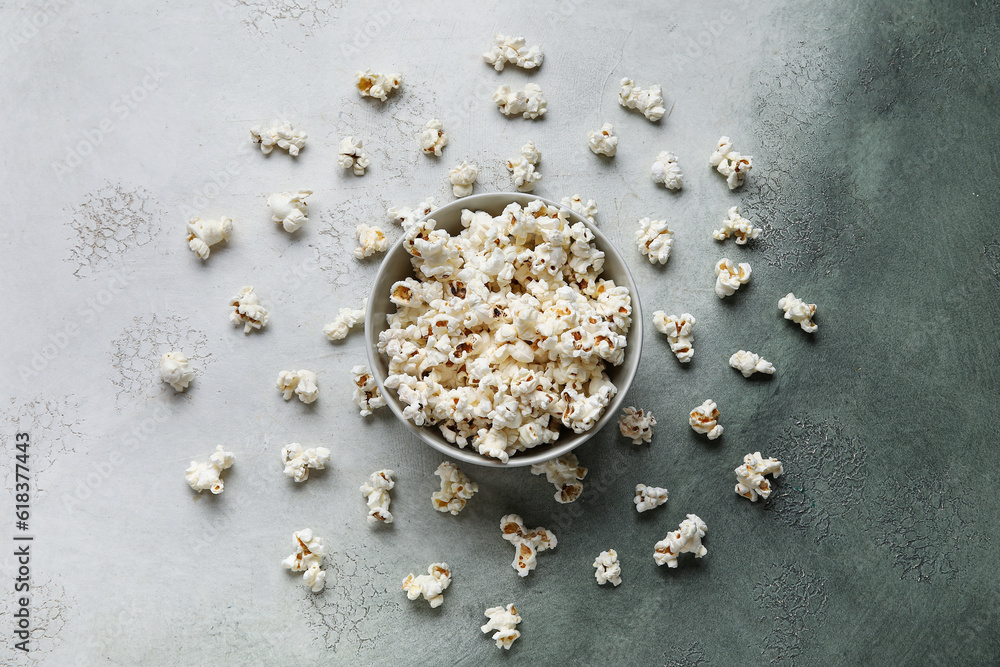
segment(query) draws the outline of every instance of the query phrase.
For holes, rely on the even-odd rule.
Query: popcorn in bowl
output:
[[[515,455],[539,446],[539,453],[519,456],[516,465],[539,463],[570,450],[604,418],[619,389],[608,374],[624,362],[626,344],[639,342],[631,335],[633,289],[602,277],[606,254],[596,246],[594,232],[579,216],[565,208],[533,197],[505,193],[473,196],[475,201],[490,201],[489,211],[445,206],[426,219],[412,223],[400,244],[390,252],[380,274],[393,273],[394,282],[380,275],[369,303],[383,302],[368,318],[369,356],[394,410],[425,440],[446,454],[477,463],[506,464]],[[408,252],[414,273],[386,269],[395,253],[403,251]],[[637,359],[631,356],[628,366],[616,375],[630,382]],[[617,253],[613,260],[617,275],[632,283]],[[556,452],[550,445],[562,436],[575,444]],[[437,218],[450,210],[450,232],[437,226]],[[381,309],[389,326],[378,328]],[[462,447],[480,453],[461,456]]]

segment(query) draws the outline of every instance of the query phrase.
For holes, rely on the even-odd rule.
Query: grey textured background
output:
[[[1000,657],[996,328],[1000,277],[998,209],[998,2],[645,2],[611,6],[589,1],[387,4],[342,0],[97,3],[54,1],[0,4],[0,106],[5,123],[0,261],[8,306],[0,355],[5,381],[0,409],[5,454],[17,429],[32,434],[34,652],[24,657],[9,646],[11,584],[0,584],[4,664],[214,664],[530,663],[713,665],[742,664],[995,664]],[[689,311],[697,317],[694,362],[682,368],[650,326],[632,399],[659,419],[653,444],[635,448],[609,427],[577,451],[589,472],[580,501],[559,507],[547,482],[522,470],[465,469],[482,489],[458,518],[430,510],[438,458],[383,410],[365,421],[350,405],[349,368],[363,359],[362,335],[330,345],[320,331],[338,308],[361,300],[378,266],[350,258],[354,226],[432,194],[448,202],[447,169],[464,158],[479,162],[481,192],[510,189],[503,163],[529,138],[542,150],[540,196],[596,198],[599,223],[631,261],[646,310]],[[313,596],[279,566],[294,530],[309,525],[336,553],[325,593]],[[526,580],[516,577],[497,522],[509,510],[556,532],[560,543]],[[708,522],[707,557],[668,571],[653,564],[652,547],[690,511]],[[769,502],[751,504],[733,494],[734,468],[755,449],[783,460],[786,470]],[[522,33],[547,55],[540,72],[494,72],[479,59],[496,31]],[[219,442],[237,454],[221,497],[194,497],[182,480],[186,464]],[[544,121],[504,119],[488,97],[497,84],[539,82],[551,105]],[[249,126],[285,116],[310,134],[301,157],[263,156],[248,142]],[[192,214],[235,218],[233,240],[203,264],[184,246],[184,221]],[[277,450],[289,441],[329,446],[333,468],[298,487],[281,474]],[[357,487],[380,466],[397,470],[393,526],[371,529]],[[406,601],[398,582],[444,558],[456,573],[442,608]],[[667,266],[651,267],[633,248],[631,232],[642,216],[667,217],[677,235]],[[310,223],[292,237],[274,228],[264,203],[269,192],[311,187]],[[253,283],[272,312],[265,332],[246,337],[227,322],[225,303],[240,286]],[[617,79],[663,84],[669,115],[656,125],[617,106]],[[756,161],[745,188],[732,194],[705,163],[722,133]],[[522,638],[504,655],[479,630],[485,607],[509,602],[523,611]],[[199,374],[188,394],[175,396],[155,378],[158,355],[176,346],[190,354]],[[279,370],[303,367],[319,372],[321,397],[313,407],[283,402],[272,384]],[[366,67],[403,73],[404,88],[384,106],[357,98],[351,75]],[[709,233],[734,203],[766,230],[756,244],[718,246]],[[712,295],[712,263],[724,255],[753,265],[752,283],[724,302]],[[336,142],[346,133],[362,136],[373,158],[369,174],[355,179],[334,165]],[[789,291],[819,305],[819,332],[811,338],[781,318],[775,301]],[[726,434],[711,444],[689,430],[685,413],[708,396],[719,402]],[[660,190],[647,176],[653,157],[667,148],[679,156],[687,184],[679,195]],[[725,361],[740,348],[759,352],[779,368],[769,381],[745,381]],[[414,135],[430,117],[441,117],[452,140],[440,161],[419,155]],[[621,554],[624,582],[617,590],[595,586],[590,562],[607,547]],[[632,509],[632,488],[639,481],[670,488],[667,506],[640,516]],[[585,132],[614,122],[621,150],[610,162],[587,151]],[[15,562],[6,554],[1,575],[9,583]],[[0,462],[9,489],[13,462]],[[85,152],[72,168],[53,165]]]

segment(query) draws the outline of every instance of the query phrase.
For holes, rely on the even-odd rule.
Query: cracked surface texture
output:
[[[412,664],[470,665],[578,664],[742,665],[887,664],[992,664],[1000,654],[999,346],[1000,300],[1000,112],[1000,2],[782,0],[627,3],[574,0],[545,3],[439,1],[432,8],[393,0],[234,0],[107,4],[30,0],[1,4],[0,114],[14,130],[3,159],[0,267],[8,303],[0,355],[0,441],[29,432],[34,644],[27,657],[0,646],[3,665],[196,664]],[[649,445],[629,446],[613,422],[574,452],[588,469],[585,494],[566,506],[553,502],[551,486],[526,471],[460,466],[480,490],[458,517],[434,511],[441,454],[420,442],[386,409],[362,419],[352,401],[351,368],[369,363],[360,331],[330,345],[322,330],[342,306],[357,307],[369,293],[383,259],[354,259],[358,224],[379,225],[393,244],[404,234],[385,209],[453,199],[447,170],[464,161],[478,165],[477,194],[511,190],[506,161],[530,140],[546,153],[536,195],[598,201],[597,227],[625,257],[648,325],[653,311],[697,316],[697,355],[680,365],[659,332],[647,325],[639,371],[624,401],[657,415],[656,436]],[[497,520],[511,512],[558,535],[559,545],[525,581],[510,570],[511,546],[497,537]],[[280,568],[288,535],[307,525],[330,547],[325,590],[314,595]],[[656,569],[650,551],[690,512],[708,523],[707,556]],[[733,467],[754,450],[783,462],[770,498],[751,503],[733,494]],[[497,32],[523,36],[546,53],[541,68],[496,72],[481,59]],[[443,561],[455,572],[445,605],[409,604],[399,584],[418,565]],[[236,456],[221,496],[191,494],[183,469],[219,444]],[[358,487],[374,469],[396,470],[392,525],[369,528]],[[495,109],[493,90],[532,83],[544,89],[549,112],[537,122],[506,118]],[[281,473],[279,449],[290,442],[332,450],[327,472],[298,486]],[[309,223],[290,236],[269,221],[268,194],[310,188]],[[653,266],[635,250],[634,231],[640,218],[667,219],[675,240],[669,263]],[[227,301],[244,285],[253,285],[271,316],[268,326],[248,337],[228,321]],[[521,638],[503,654],[479,630],[485,608],[510,602],[522,615]],[[192,217],[233,219],[233,235],[203,262],[186,245],[185,223]],[[248,130],[283,119],[310,137],[300,156],[261,153]],[[663,86],[665,113],[656,124],[617,103],[621,78]],[[734,191],[707,163],[721,135],[754,161],[744,186]],[[273,383],[281,369],[315,371],[323,394],[314,404],[286,405]],[[753,280],[724,301],[715,297],[713,267],[722,256],[753,266]],[[182,395],[159,380],[158,358],[171,348],[184,351],[198,377]],[[763,232],[748,245],[720,244],[709,234],[734,205]],[[726,435],[712,442],[690,430],[686,414],[708,396],[719,404]],[[404,83],[385,103],[358,96],[356,71],[400,72]],[[819,330],[807,335],[775,305],[789,291],[820,306]],[[337,144],[348,134],[362,139],[372,162],[362,179],[336,167]],[[725,361],[740,348],[761,354],[780,370],[763,381],[741,378]],[[649,178],[650,163],[666,149],[684,166],[684,189],[669,192]],[[593,556],[614,547],[627,577],[614,591],[594,584]],[[440,119],[450,138],[443,160],[423,156],[415,139],[430,118]],[[637,482],[671,489],[669,503],[639,515],[632,500]],[[590,152],[585,135],[609,121],[619,141],[613,160]],[[1,618],[12,605],[13,549],[0,552]],[[109,545],[127,545],[128,567],[106,567]],[[670,619],[668,640],[631,619]],[[8,456],[0,476],[11,491],[15,471]],[[7,504],[6,540],[17,532]]]

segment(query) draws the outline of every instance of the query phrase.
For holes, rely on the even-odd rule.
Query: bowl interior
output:
[[[402,416],[402,409],[394,390],[388,390],[383,384],[388,374],[387,359],[377,351],[378,333],[387,327],[386,315],[395,311],[395,306],[389,299],[390,287],[398,281],[415,275],[409,257],[400,238],[386,254],[369,296],[365,323],[366,347],[371,370],[390,409],[415,435],[439,451],[462,462],[495,467],[510,467],[527,466],[554,458],[572,450],[594,435],[609,421],[615,418],[635,375],[641,354],[642,332],[642,318],[637,289],[625,262],[610,242],[594,225],[578,214],[571,211],[570,220],[584,222],[595,235],[595,245],[606,254],[602,278],[614,280],[616,284],[628,286],[632,304],[632,322],[628,333],[624,361],[618,366],[608,366],[605,370],[618,391],[595,426],[585,433],[577,434],[564,427],[556,442],[535,447],[512,455],[507,463],[482,455],[471,448],[461,448],[448,442],[435,426],[417,426]],[[484,211],[496,217],[511,203],[525,205],[538,198],[550,207],[565,208],[549,200],[524,193],[487,193],[458,199],[435,210],[427,217],[436,220],[436,227],[457,236],[462,230],[461,210]]]

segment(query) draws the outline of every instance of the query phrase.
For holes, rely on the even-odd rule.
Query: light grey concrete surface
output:
[[[0,663],[17,665],[332,664],[994,664],[1000,656],[997,532],[997,323],[1000,280],[997,179],[997,2],[442,2],[240,2],[0,2],[0,112],[6,132],[0,163],[0,269],[5,297],[0,414],[4,484]],[[549,483],[526,470],[465,469],[481,490],[457,518],[431,511],[439,455],[410,435],[386,410],[362,419],[352,405],[349,369],[365,357],[361,333],[331,345],[321,329],[340,307],[359,303],[379,263],[352,259],[354,226],[431,195],[450,201],[447,169],[465,159],[480,164],[479,193],[511,189],[504,163],[529,138],[543,151],[539,195],[555,199],[578,193],[599,203],[598,224],[630,261],[646,311],[690,312],[697,317],[694,361],[683,368],[650,326],[630,402],[657,415],[653,444],[634,448],[609,427],[576,452],[589,471],[580,500],[557,506]],[[507,511],[555,531],[560,543],[527,579],[517,578],[497,525]],[[280,566],[295,530],[309,526],[333,549],[326,592],[314,596]],[[707,556],[670,571],[653,565],[652,547],[691,511],[708,522]],[[14,535],[32,534],[30,653],[14,650]],[[496,31],[522,34],[546,53],[539,72],[493,71],[480,58]],[[735,466],[757,449],[786,464],[769,501],[752,504],[733,494]],[[238,457],[220,497],[195,496],[183,481],[185,466],[224,443]],[[489,97],[496,86],[532,81],[544,88],[550,112],[539,122],[500,116]],[[249,143],[249,127],[281,117],[310,133],[301,156],[263,155]],[[281,473],[278,450],[292,440],[333,450],[331,469],[298,487]],[[406,600],[399,582],[440,559],[450,563],[455,578],[441,609]],[[184,223],[192,214],[235,219],[233,239],[203,263],[185,246]],[[383,466],[398,471],[391,526],[369,527],[358,485]],[[643,216],[666,217],[676,235],[668,265],[652,267],[634,248],[632,232]],[[618,79],[663,85],[669,115],[655,124],[617,105]],[[254,284],[272,315],[266,330],[246,336],[227,321],[227,301],[244,284]],[[756,162],[745,188],[731,193],[706,162],[720,134]],[[310,188],[310,222],[292,237],[269,222],[268,193]],[[14,432],[30,433],[31,518],[28,532],[14,529]],[[504,655],[478,630],[486,607],[510,602],[522,612],[521,639]],[[158,356],[178,346],[190,356],[198,374],[187,394],[176,395],[156,378]],[[385,104],[357,97],[352,75],[368,67],[403,73],[404,87]],[[291,367],[318,372],[321,398],[312,406],[282,401],[273,379]],[[765,232],[745,248],[714,242],[709,233],[735,204]],[[723,256],[752,263],[752,282],[724,302],[713,295],[713,263]],[[818,304],[818,333],[811,337],[781,318],[775,302],[789,291]],[[686,413],[709,396],[719,403],[726,435],[709,443],[687,427]],[[336,144],[347,133],[362,137],[373,161],[360,179],[335,166]],[[677,153],[687,181],[673,194],[649,180],[649,167],[661,149]],[[746,381],[725,362],[739,348],[759,352],[779,369],[768,381]],[[431,117],[442,118],[451,141],[440,160],[420,155],[414,135]],[[621,555],[624,583],[614,590],[595,585],[591,561],[608,547]],[[604,160],[586,149],[586,131],[612,121],[620,138],[618,157]],[[638,481],[670,488],[667,506],[637,516],[631,492]]]

